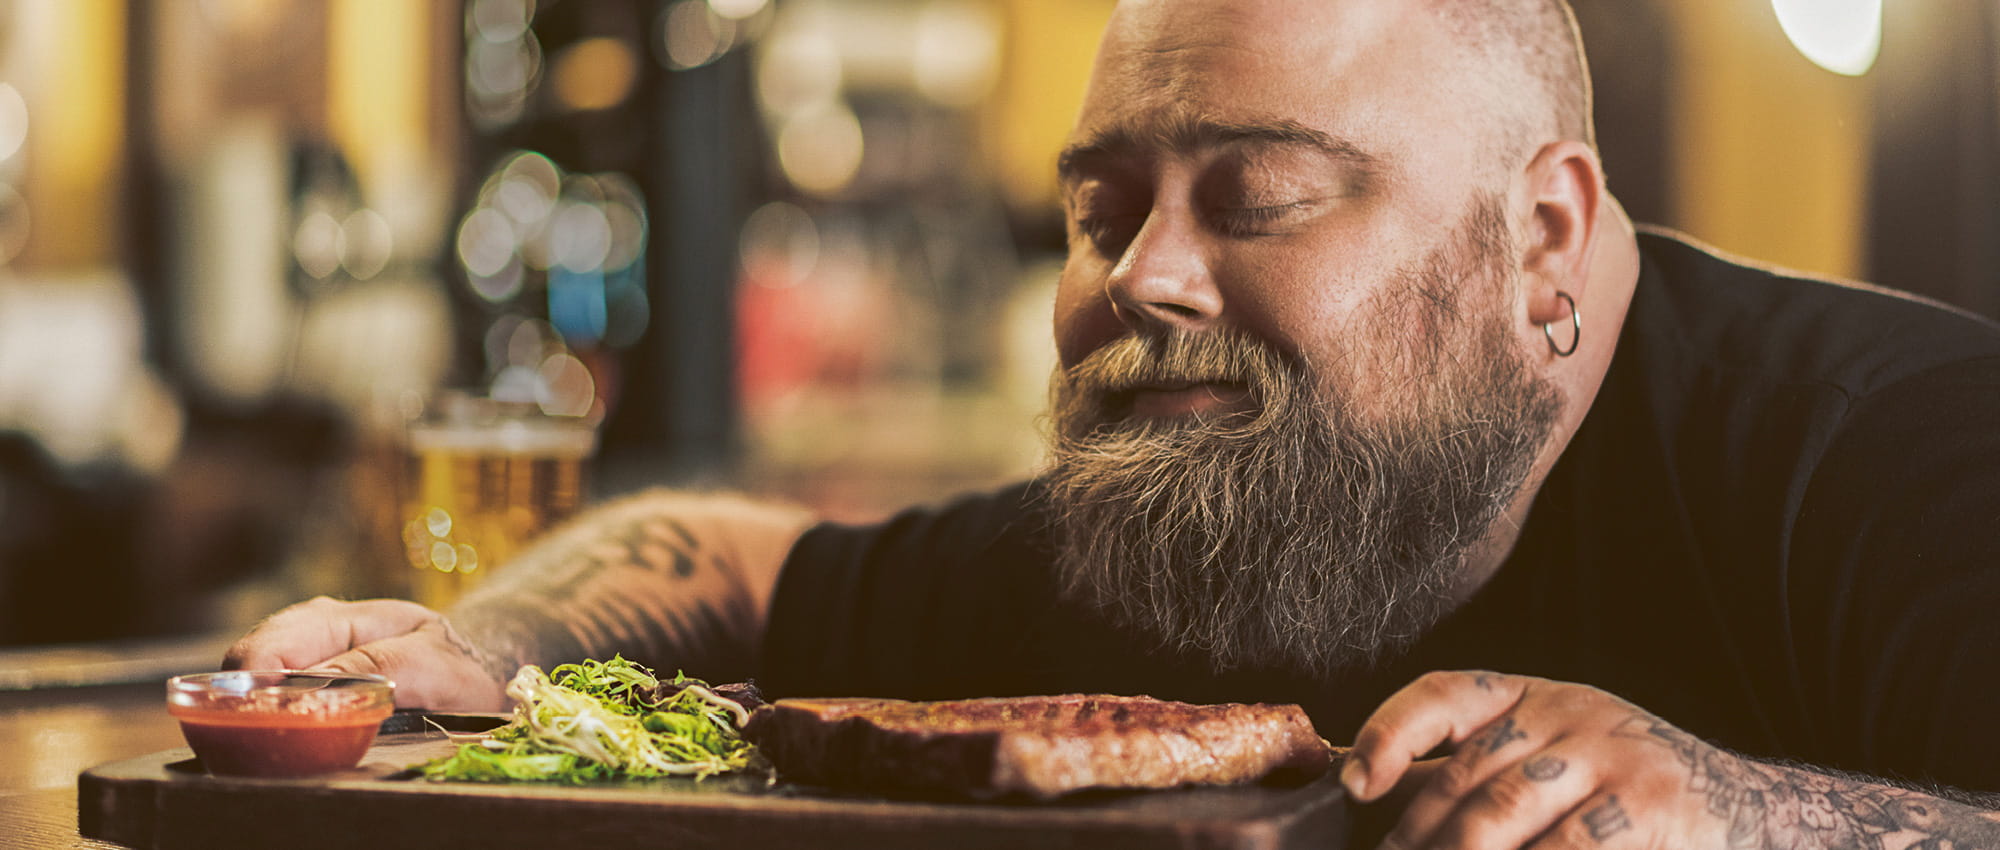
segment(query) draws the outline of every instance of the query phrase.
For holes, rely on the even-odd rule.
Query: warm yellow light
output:
[[[1110,18],[1113,0],[1007,0],[999,6],[1003,24],[1000,63],[993,76],[994,88],[983,117],[983,128],[997,155],[1002,187],[1012,203],[1022,208],[1051,207],[1057,199],[1055,160],[1079,111],[1098,38]]]
[[[0,81],[0,162],[9,159],[19,150],[27,138],[29,117],[24,98],[14,86]]]
[[[31,89],[23,80],[24,114],[8,118],[7,136],[26,131],[22,141],[11,145],[27,160],[22,193],[29,196],[35,232],[19,260],[23,265],[41,268],[91,267],[111,261],[115,252],[112,223],[119,219],[114,179],[126,134],[124,120],[125,3],[114,0],[79,0],[65,3],[3,4],[18,8],[23,32],[12,32],[8,50],[20,49],[48,64],[40,85]],[[14,210],[0,229],[0,243],[5,243],[22,221]],[[0,259],[10,254],[0,245]]]
[[[430,119],[429,105],[425,99],[430,42],[427,34],[430,14],[425,5],[401,0],[338,0],[327,4],[328,119],[333,137],[355,169],[364,195],[372,199],[397,196],[404,176],[421,170]]]
[[[844,103],[834,102],[802,110],[788,118],[779,132],[777,148],[781,168],[794,185],[809,193],[822,196],[832,196],[845,189],[857,174],[864,155],[864,136],[857,117]]]
[[[767,7],[769,0],[708,0],[708,4],[715,14],[721,17],[733,20],[741,20],[749,18],[757,14]]]
[[[1810,60],[1829,71],[1850,76],[1858,76],[1867,72],[1875,62],[1880,50],[1882,33],[1882,0],[1773,0],[1774,7],[1783,30],[1794,45]]]
[[[558,99],[571,109],[583,111],[606,109],[622,103],[632,92],[637,76],[637,62],[632,50],[624,41],[609,37],[597,37],[584,40],[570,47],[558,56],[553,65],[554,88]]]

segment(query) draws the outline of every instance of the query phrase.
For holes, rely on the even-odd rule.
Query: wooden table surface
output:
[[[82,838],[77,829],[77,776],[86,769],[185,746],[177,724],[165,709],[165,675],[134,682],[131,669],[119,669],[112,674],[123,683],[7,689],[15,681],[50,681],[35,669],[26,675],[15,675],[48,660],[37,655],[32,665],[9,665],[14,654],[0,652],[0,848],[92,848],[96,850],[122,850],[119,845]],[[1372,824],[1365,806],[1355,826],[1363,843],[1347,842],[1349,846],[1371,846],[1387,824]],[[83,669],[62,658],[60,680]],[[208,666],[171,658],[166,663],[198,670]]]
[[[76,801],[77,775],[87,767],[184,746],[178,727],[165,710],[165,682],[0,692],[0,777],[0,832],[9,848],[118,848],[112,844],[85,839],[78,835]]]

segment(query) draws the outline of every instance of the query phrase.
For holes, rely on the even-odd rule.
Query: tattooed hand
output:
[[[1717,748],[1606,692],[1580,685],[1480,672],[1431,673],[1389,698],[1365,724],[1342,772],[1342,781],[1357,801],[1377,801],[1403,781],[1418,784],[1400,820],[1382,844],[1386,848],[1715,848],[1762,850],[2000,848],[2000,825],[1989,812],[1901,788],[1759,762]],[[1417,769],[1412,760],[1442,744],[1451,744],[1453,754],[1434,770]]]
[[[548,535],[510,561],[452,608],[450,619],[410,602],[384,599],[349,603],[320,598],[282,610],[237,643],[224,660],[229,667],[317,667],[384,674],[397,681],[397,704],[443,710],[500,710],[505,708],[504,684],[522,664],[552,665],[619,653],[658,669],[683,669],[716,682],[751,676],[756,645],[784,557],[813,517],[798,509],[729,497],[652,491],[594,508]]]
[[[497,711],[505,707],[504,687],[480,653],[442,615],[409,601],[384,599],[346,602],[320,597],[279,610],[231,647],[224,659],[225,669],[327,669],[384,675],[397,682],[397,706],[462,711]]]

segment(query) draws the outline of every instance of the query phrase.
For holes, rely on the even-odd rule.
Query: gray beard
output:
[[[1425,395],[1393,422],[1364,422],[1342,398],[1322,398],[1305,368],[1238,332],[1127,337],[1056,377],[1053,463],[1048,479],[1064,597],[1099,609],[1113,622],[1166,649],[1205,656],[1217,670],[1279,668],[1315,675],[1369,666],[1405,649],[1446,614],[1472,550],[1518,494],[1562,407],[1558,389],[1532,373],[1494,313],[1491,328],[1463,328],[1433,374],[1413,383]],[[1127,417],[1125,387],[1170,378],[1240,382],[1250,387],[1258,408],[1248,413],[1170,422]]]

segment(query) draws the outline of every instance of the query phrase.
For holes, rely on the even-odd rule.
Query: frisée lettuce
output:
[[[643,666],[616,656],[612,660],[559,665],[546,675],[536,665],[523,666],[505,690],[516,702],[513,721],[461,746],[454,755],[420,765],[417,769],[429,780],[488,782],[526,781],[580,784],[598,781],[683,776],[703,777],[761,766],[754,749],[739,733],[749,714],[741,703],[719,694],[704,681],[679,674],[664,682]]]

